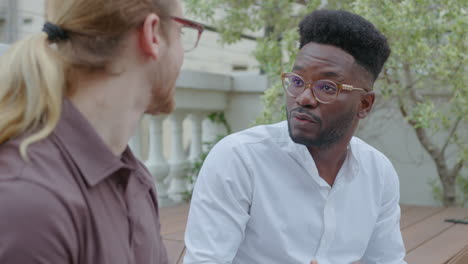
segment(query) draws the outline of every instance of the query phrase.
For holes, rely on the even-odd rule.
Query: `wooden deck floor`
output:
[[[448,223],[443,220],[452,218],[468,220],[468,208],[444,208],[402,205],[401,229],[407,250],[407,254],[406,261],[410,264],[468,264],[468,225]],[[184,236],[185,228],[189,206],[185,204],[183,205],[161,209],[161,217],[162,233],[169,255],[169,264],[177,264],[182,263],[182,259],[184,252]]]

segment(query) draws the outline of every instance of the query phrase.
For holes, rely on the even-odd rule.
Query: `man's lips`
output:
[[[293,117],[296,119],[300,121],[314,123],[318,123],[316,119],[313,117],[309,115],[301,113],[297,113],[297,112],[293,114]]]

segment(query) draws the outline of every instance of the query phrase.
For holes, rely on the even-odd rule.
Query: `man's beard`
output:
[[[170,114],[175,108],[175,103],[173,89],[176,89],[174,88],[170,89],[167,89],[166,91],[158,93],[159,94],[153,94],[150,106],[148,108],[145,113],[148,114],[152,115],[165,114]]]
[[[352,127],[353,122],[357,112],[351,110],[346,112],[335,120],[333,122],[329,123],[329,127],[324,130],[319,132],[318,136],[315,138],[310,138],[306,136],[293,136],[291,129],[290,116],[292,115],[288,111],[288,126],[289,134],[291,138],[295,143],[304,145],[308,147],[316,147],[320,149],[326,149],[341,141],[344,137],[350,130]],[[323,123],[321,119],[314,115],[308,112],[302,108],[298,108],[291,110],[302,113],[306,113],[314,118],[321,129]]]
[[[172,113],[175,109],[175,97],[176,81],[179,74],[180,68],[178,70],[175,63],[171,62],[168,53],[160,59],[163,62],[169,61],[168,63],[164,64],[159,63],[159,69],[154,73],[152,83],[155,86],[152,88],[151,101],[149,106],[145,113],[152,115],[167,114]]]

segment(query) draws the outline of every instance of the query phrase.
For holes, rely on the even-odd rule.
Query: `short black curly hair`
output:
[[[358,15],[342,10],[316,10],[305,17],[299,24],[300,42],[300,48],[311,42],[332,45],[342,49],[352,55],[358,64],[363,67],[372,74],[375,82],[391,52],[389,45],[385,36],[371,23],[362,17]]]

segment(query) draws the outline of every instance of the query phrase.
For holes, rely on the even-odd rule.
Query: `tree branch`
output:
[[[439,156],[443,157],[443,156],[448,145],[450,141],[450,140],[456,131],[457,128],[462,118],[459,116],[455,122],[451,130],[450,131],[446,141],[445,142],[443,146],[439,155]]]
[[[410,94],[410,98],[417,103],[423,103],[423,98],[419,95],[416,93],[415,89],[412,89],[413,85],[416,83],[411,72],[410,65],[405,63],[403,67],[404,71],[405,88],[408,89]]]
[[[403,99],[398,95],[397,97],[399,105],[400,113],[401,111],[402,116],[406,119],[408,115],[407,112]]]
[[[429,137],[424,129],[420,127],[417,127],[415,122],[411,120],[407,120],[409,124],[413,127],[419,140],[423,146],[434,159],[435,160],[439,160],[438,155],[439,157],[438,153],[440,153],[435,145],[430,141]],[[401,97],[398,97],[399,107],[401,113],[402,113],[403,117],[407,118],[408,116],[407,110]]]
[[[447,177],[447,166],[445,161],[442,156],[439,155],[441,151],[439,149],[430,139],[425,129],[419,126],[412,120],[408,119],[408,113],[403,98],[400,96],[398,96],[398,100],[400,111],[407,120],[409,124],[413,127],[417,137],[423,147],[428,153],[434,161],[439,172],[439,176],[443,178]],[[405,84],[413,83],[413,80],[409,65],[405,64],[404,67],[404,78]],[[409,88],[410,97],[414,102],[418,103],[422,103],[422,99],[415,93],[414,89]]]
[[[411,83],[410,83],[405,86],[407,89],[411,89],[414,85],[418,83],[425,78],[423,77],[425,76],[420,76],[419,78],[415,80]]]
[[[462,158],[452,169],[450,173],[450,177],[453,179],[455,179],[460,172],[464,165],[464,162]]]
[[[426,130],[421,127],[415,127],[415,123],[413,121],[409,121],[410,123],[414,128],[418,138],[423,146],[428,152],[432,157],[437,164],[438,165],[443,165],[441,164],[446,162],[439,155],[440,151],[438,147],[434,144],[431,141],[429,136],[427,135]]]
[[[425,129],[417,126],[415,122],[411,120],[408,120],[409,123],[413,128],[419,141],[423,147],[428,153],[434,161],[440,178],[441,178],[442,182],[449,181],[450,183],[453,179],[452,176],[455,170],[454,168],[451,174],[448,170],[446,162],[443,156],[439,155],[441,151],[439,149],[430,139]],[[399,102],[400,106],[400,110],[405,118],[407,117],[407,113],[402,101],[400,97]]]

